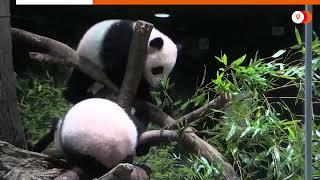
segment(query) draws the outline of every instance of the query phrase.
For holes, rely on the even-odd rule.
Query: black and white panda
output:
[[[118,105],[112,101],[100,98],[91,98],[82,101],[74,105],[66,114],[63,120],[58,121],[54,137],[54,142],[56,149],[64,154],[66,159],[72,164],[82,168],[86,172],[94,176],[101,175],[118,164],[125,161],[127,157],[134,156],[136,147],[138,142],[138,133],[139,133],[135,124],[129,115]]]
[[[136,21],[116,19],[114,20],[106,20],[93,25],[84,35],[80,41],[77,50],[79,57],[90,61],[102,68],[109,78],[118,86],[120,86],[125,73],[130,45]],[[147,51],[147,56],[144,71],[144,75],[140,83],[137,93],[137,97],[151,102],[150,87],[159,87],[162,77],[168,76],[171,72],[175,65],[177,56],[177,45],[168,37],[155,28],[153,28],[148,42]],[[94,82],[90,77],[74,69],[67,83],[67,88],[64,94],[65,98],[72,103],[75,103],[93,96],[88,91]]]

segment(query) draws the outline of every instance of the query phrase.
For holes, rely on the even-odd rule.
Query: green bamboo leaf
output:
[[[277,161],[280,162],[280,153],[278,148],[276,147],[274,147],[273,150],[274,155]]]
[[[194,106],[197,106],[201,104],[205,99],[205,94],[203,91],[203,93],[195,98],[195,102]]]
[[[244,137],[251,129],[251,127],[249,125],[241,135],[240,138]]]
[[[295,34],[297,41],[299,45],[302,45],[302,42],[300,34],[298,29],[295,27]]]
[[[256,128],[253,135],[251,136],[254,137],[261,131],[261,128]]]
[[[225,53],[222,57],[222,63],[225,65],[227,65],[227,57]]]
[[[237,66],[241,65],[245,59],[246,57],[246,55],[244,55],[238,59],[231,64],[235,64]]]
[[[235,134],[236,130],[236,125],[233,123],[229,132],[226,138],[226,142],[227,141]]]
[[[238,152],[238,148],[236,148],[238,147],[234,148],[231,152],[234,157],[237,152]]]
[[[180,108],[180,110],[185,110],[189,104],[189,101],[185,102]]]
[[[273,56],[270,57],[274,58],[277,58],[284,54],[286,51],[287,50],[281,50],[277,51]]]
[[[210,164],[206,158],[202,157],[200,158],[201,160],[206,166],[210,166]]]
[[[286,127],[283,129],[287,129],[288,130],[290,139],[295,140],[296,140],[296,135],[295,134],[290,127]]]

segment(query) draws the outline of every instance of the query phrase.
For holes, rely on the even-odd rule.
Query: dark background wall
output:
[[[192,92],[203,73],[205,64],[207,67],[207,73],[213,78],[219,66],[215,61],[214,56],[220,56],[221,50],[225,53],[232,59],[239,57],[244,54],[252,58],[258,50],[260,57],[270,56],[278,50],[284,48],[290,47],[296,43],[294,32],[294,27],[297,26],[302,32],[302,25],[296,25],[291,20],[291,14],[296,10],[303,10],[305,6],[94,6],[17,6],[12,3],[11,10],[11,22],[13,27],[21,28],[32,32],[53,38],[65,43],[75,48],[85,30],[95,23],[102,20],[116,18],[132,19],[136,20],[140,19],[151,22],[159,29],[171,37],[174,41],[182,46],[179,56],[177,65],[174,71],[173,76],[176,82],[176,88],[181,96],[188,95]],[[18,42],[14,42],[15,67],[19,73],[29,66],[22,59],[26,57],[26,46]],[[320,27],[320,6],[314,6],[314,24],[315,30],[319,35]],[[163,12],[171,14],[171,18],[161,19],[153,16],[158,12]],[[203,49],[199,48],[199,41],[203,40],[209,42],[209,47]]]

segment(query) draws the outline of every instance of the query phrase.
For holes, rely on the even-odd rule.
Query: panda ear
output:
[[[150,46],[159,50],[162,48],[164,43],[162,38],[161,37],[157,37],[157,38],[152,39],[149,43]]]

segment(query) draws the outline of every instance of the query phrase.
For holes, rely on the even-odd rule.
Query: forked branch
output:
[[[82,60],[72,48],[62,43],[52,39],[34,34],[23,30],[13,28],[12,30],[13,36],[21,40],[39,47],[47,49],[49,53],[45,54],[41,53],[30,53],[30,57],[35,60],[41,60],[50,63],[55,63],[68,65],[78,69],[97,81],[105,85],[106,89],[114,93],[113,95],[107,94],[107,97],[113,99],[118,99],[114,96],[119,93],[119,89],[112,83],[102,70],[92,64],[84,59]],[[157,142],[168,143],[172,141],[177,141],[189,151],[204,157],[213,163],[222,163],[225,171],[224,175],[225,179],[239,179],[237,174],[229,163],[225,161],[220,153],[212,146],[200,138],[193,132],[191,128],[186,127],[180,135],[173,131],[162,131],[164,130],[146,132],[142,135],[140,144],[144,143],[157,144]],[[133,102],[137,112],[144,115],[144,121],[149,121],[149,120],[163,128],[174,127],[179,123],[184,122],[189,123],[204,115],[209,112],[210,112],[211,108],[219,108],[224,106],[229,99],[229,97],[224,95],[220,95],[221,100],[217,99],[212,101],[207,105],[192,112],[184,116],[177,121],[165,113],[152,104],[137,99]],[[128,99],[124,98],[124,105],[127,107],[133,101],[131,97],[133,97],[136,90],[129,92],[123,92],[126,94],[132,93]],[[123,87],[122,91],[127,91],[126,88]]]

